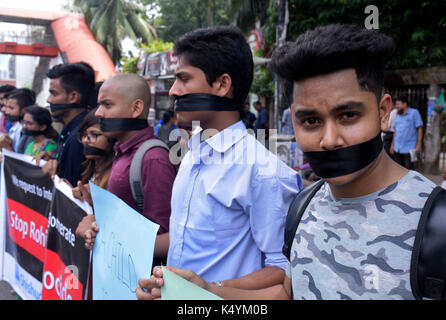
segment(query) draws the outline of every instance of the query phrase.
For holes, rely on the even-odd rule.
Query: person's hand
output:
[[[12,140],[8,134],[3,134],[0,138],[0,151],[3,148],[7,149],[11,151],[13,151],[12,144]]]
[[[78,181],[77,185],[78,186],[72,189],[73,195],[76,198],[82,201],[86,201],[88,203],[92,206],[93,206],[90,188],[89,184],[83,184],[79,181]]]
[[[38,155],[34,157],[35,162],[36,160],[36,165],[39,166],[40,162],[42,159],[46,161],[48,161],[52,159],[51,154],[45,151],[43,151],[38,154]]]
[[[53,179],[57,171],[58,164],[57,160],[51,159],[53,160],[50,160],[42,166],[42,171],[43,173],[49,175]]]
[[[138,300],[159,300],[161,297],[161,287],[163,284],[162,273],[160,265],[153,268],[153,275],[149,278],[139,278],[138,283],[136,290],[136,295]]]
[[[157,266],[153,268],[153,274],[150,279],[145,278],[141,278],[138,280],[138,284],[136,292],[136,295],[139,300],[159,300],[161,297],[161,288],[164,283],[162,271],[161,267]],[[184,279],[208,291],[209,283],[204,280],[191,270],[185,270],[174,267],[164,267],[178,275]]]
[[[418,145],[417,143],[416,150],[416,154],[420,154],[421,152],[421,145]]]
[[[75,232],[76,235],[83,238],[85,242],[85,247],[90,250],[93,249],[96,236],[99,231],[94,215],[90,214],[83,218],[79,224]]]

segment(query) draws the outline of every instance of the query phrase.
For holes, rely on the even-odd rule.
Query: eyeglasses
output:
[[[87,141],[91,143],[95,143],[96,142],[98,137],[103,135],[103,134],[91,132],[88,133],[84,132],[78,132],[78,133],[77,137],[78,141],[82,143],[83,138],[87,138]]]

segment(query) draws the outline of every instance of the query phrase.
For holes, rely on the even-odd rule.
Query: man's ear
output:
[[[68,103],[70,104],[77,103],[81,103],[82,97],[80,93],[76,91],[72,91],[67,95],[68,99]]]
[[[381,130],[386,130],[390,113],[392,106],[392,99],[390,95],[388,94],[384,94],[379,104],[379,112],[380,120]]]
[[[217,95],[221,97],[227,97],[232,98],[232,89],[232,78],[226,73],[224,73],[224,74],[217,78],[215,82],[213,84],[213,88],[215,91],[215,95]]]
[[[138,118],[143,114],[144,110],[144,104],[143,100],[139,99],[137,99],[132,102],[131,107],[132,117],[134,118]]]

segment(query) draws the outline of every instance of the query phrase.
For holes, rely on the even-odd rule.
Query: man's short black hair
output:
[[[243,35],[238,28],[231,26],[226,26],[222,27],[204,28],[187,33],[181,37],[175,42],[174,55],[184,58],[191,65],[202,70],[206,76],[207,82],[211,85],[215,82],[217,78],[226,73],[231,77],[234,97],[234,100],[241,105],[245,102],[253,80],[253,63],[252,52]]]
[[[399,101],[403,103],[408,104],[408,100],[407,96],[399,96],[395,99],[395,103],[397,101]]]
[[[81,104],[88,104],[88,97],[94,88],[95,84],[95,75],[94,70],[88,63],[82,62],[75,63],[61,64],[56,65],[50,69],[47,73],[48,78],[53,79],[60,78],[60,84],[68,94],[69,93],[76,91],[82,95]]]
[[[16,87],[12,85],[2,85],[4,86],[0,86],[0,93],[5,93],[4,97],[7,98],[8,94],[13,91],[16,90]]]
[[[25,88],[21,88],[13,91],[9,93],[8,98],[9,99],[15,99],[20,108],[21,109],[35,104],[36,100],[36,96],[35,92],[29,89]]]
[[[363,29],[355,25],[332,24],[307,31],[298,37],[295,43],[288,43],[274,51],[270,65],[270,69],[285,81],[285,92],[288,98],[292,98],[293,82],[345,69],[354,68],[361,88],[374,93],[379,103],[383,86],[385,64],[387,59],[393,52],[395,47],[392,38],[372,30]]]

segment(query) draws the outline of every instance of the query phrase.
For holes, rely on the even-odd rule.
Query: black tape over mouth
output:
[[[106,151],[102,149],[94,147],[93,147],[89,145],[84,144],[83,147],[83,151],[84,155],[98,156],[102,156],[106,155]]]
[[[316,175],[322,178],[332,178],[347,175],[353,173],[362,169],[374,161],[380,153],[383,147],[381,136],[381,132],[379,132],[377,136],[369,140],[362,143],[346,147],[328,151],[304,152],[304,156],[308,161],[312,169]]]
[[[175,96],[174,109],[176,111],[186,112],[193,111],[237,111],[242,110],[242,106],[238,104],[232,99],[224,97],[220,97],[215,95],[200,93],[193,93],[180,96]]]
[[[149,125],[147,119],[131,118],[103,118],[99,119],[101,131],[105,132],[116,131],[126,131],[141,130],[147,128]]]

